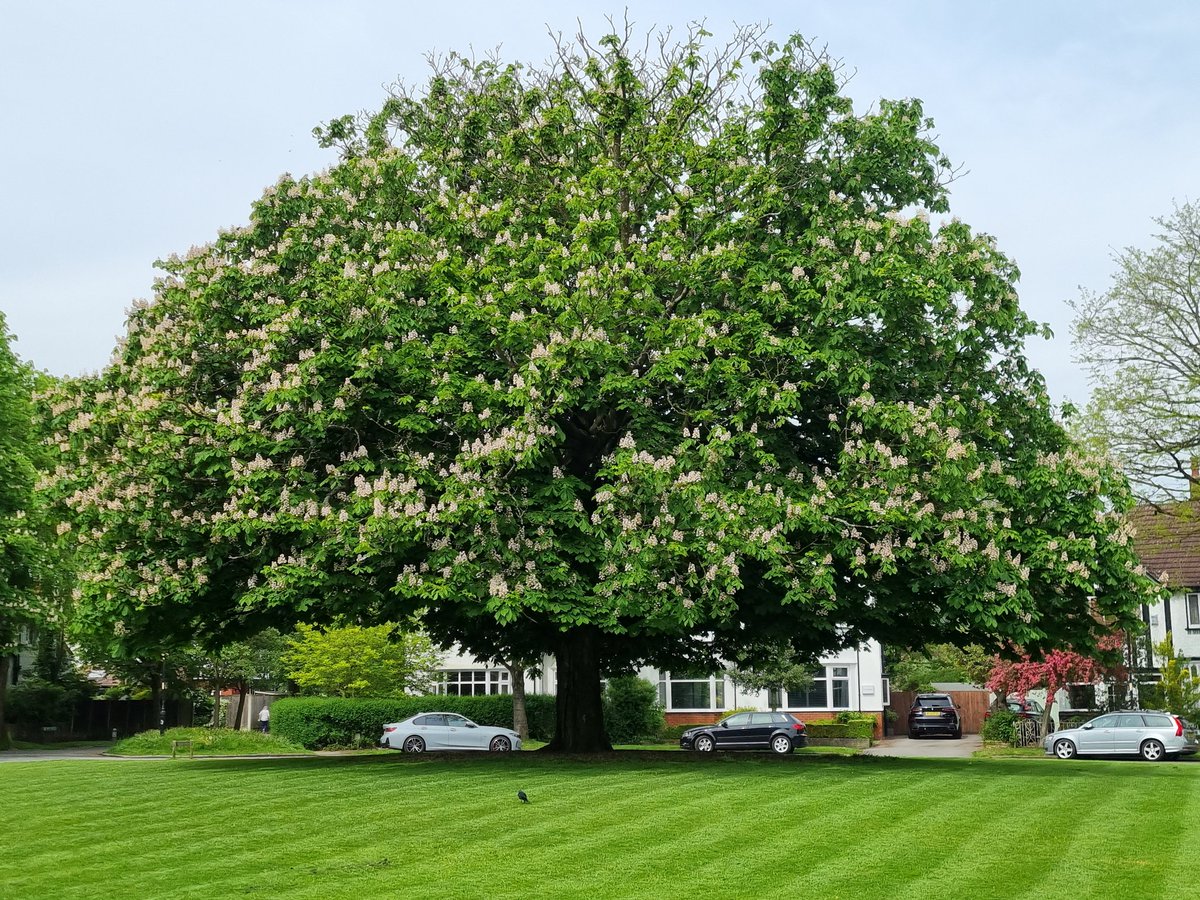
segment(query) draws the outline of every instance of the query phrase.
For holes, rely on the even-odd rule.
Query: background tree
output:
[[[289,640],[281,660],[288,675],[305,693],[347,697],[390,697],[413,693],[431,693],[440,656],[426,635],[413,631],[402,631],[394,623],[371,627],[353,625],[321,629],[301,624],[297,628],[297,634]]]
[[[1143,708],[1160,708],[1193,721],[1200,717],[1200,680],[1193,675],[1188,659],[1177,652],[1174,647],[1172,634],[1168,632],[1162,641],[1153,646],[1160,663],[1159,668],[1160,678],[1156,683],[1140,685]]]
[[[952,644],[942,643],[927,645],[919,651],[899,651],[895,660],[891,663],[889,675],[892,690],[915,691],[932,690],[932,682],[959,682],[976,685],[983,685],[989,677],[994,664],[994,655],[978,644],[959,647]]]
[[[60,594],[48,548],[47,523],[37,486],[38,472],[50,455],[34,425],[33,395],[39,381],[45,381],[14,354],[5,318],[0,313],[0,750],[8,747],[8,736],[5,724],[5,701],[12,659],[39,627],[56,623]]]
[[[207,677],[213,696],[212,725],[221,725],[221,690],[232,686],[238,690],[238,705],[234,715],[234,728],[240,728],[246,699],[251,690],[274,691],[286,687],[287,676],[284,670],[283,656],[287,648],[285,637],[277,629],[269,628],[243,641],[235,641],[227,644],[214,654],[208,654],[202,672]]]
[[[771,708],[776,709],[781,691],[802,691],[811,686],[814,680],[813,671],[816,660],[807,654],[798,652],[790,641],[784,641],[768,647],[750,646],[742,649],[730,663],[729,672],[732,681],[741,688],[752,691],[767,691]]]
[[[1118,269],[1107,292],[1085,292],[1075,305],[1074,338],[1080,361],[1089,369],[1094,392],[1081,427],[1084,433],[1121,459],[1137,491],[1149,499],[1162,499],[1164,492],[1179,497],[1194,496],[1191,488],[1200,489],[1193,463],[1200,453],[1200,204],[1177,205],[1172,215],[1155,220],[1161,229],[1155,246],[1148,250],[1129,247],[1114,256]]]
[[[420,614],[429,633],[477,655],[553,653],[557,671],[556,750],[605,748],[600,679],[646,661],[667,669],[701,668],[783,640],[810,656],[884,635],[903,645],[935,640],[1090,647],[1102,616],[1120,622],[1157,589],[1139,574],[1125,535],[1126,483],[1105,463],[1074,451],[1022,350],[1039,328],[1018,308],[1014,267],[989,238],[954,220],[935,228],[921,209],[945,213],[950,169],[918,100],[884,101],[856,115],[834,62],[797,37],[774,45],[753,28],[712,50],[699,30],[679,44],[621,33],[561,44],[543,69],[450,57],[437,62],[423,91],[397,86],[376,115],[339,119],[319,132],[344,158],[320,176],[281,179],[254,205],[249,224],[166,263],[153,301],[132,311],[127,339],[103,374],[65,386],[47,407],[66,464],[55,477],[86,561],[80,619],[128,644],[203,631],[217,642],[296,621],[389,621]]]

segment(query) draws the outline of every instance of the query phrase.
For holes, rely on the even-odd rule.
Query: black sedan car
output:
[[[957,739],[962,737],[962,726],[960,713],[952,698],[948,694],[929,693],[917,695],[908,715],[908,729],[909,737],[915,739],[930,734],[945,734]]]
[[[715,724],[697,726],[686,731],[680,737],[680,748],[704,752],[719,750],[770,750],[779,754],[788,754],[796,747],[804,747],[808,742],[804,723],[790,713],[772,712],[745,712],[735,714]]]

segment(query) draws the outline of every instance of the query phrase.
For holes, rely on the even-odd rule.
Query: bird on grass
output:
[[[518,790],[517,795],[518,799],[523,803],[528,803],[530,802],[526,793],[522,790]]]

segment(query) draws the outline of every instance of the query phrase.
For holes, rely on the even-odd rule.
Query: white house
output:
[[[668,725],[697,724],[716,721],[730,710],[741,708],[771,709],[773,699],[775,708],[796,713],[805,721],[829,720],[842,710],[859,711],[873,715],[877,718],[876,734],[881,736],[884,711],[889,701],[888,684],[882,673],[882,654],[879,645],[873,641],[861,648],[844,650],[822,659],[814,671],[814,682],[808,690],[797,692],[784,691],[774,698],[766,692],[748,691],[738,688],[725,673],[701,678],[678,676],[650,667],[640,669],[637,674],[657,687]],[[505,667],[482,663],[456,650],[444,655],[438,692],[457,695],[511,694],[511,675]],[[554,694],[556,682],[554,658],[547,655],[543,660],[540,673],[526,676],[526,692]]]
[[[1139,506],[1130,513],[1130,520],[1137,529],[1134,546],[1143,565],[1152,577],[1165,576],[1172,593],[1166,601],[1153,605],[1143,604],[1141,614],[1148,628],[1152,644],[1158,644],[1170,631],[1176,652],[1188,658],[1194,674],[1200,675],[1200,499],[1158,506]],[[1161,661],[1151,657],[1148,665],[1155,666]]]

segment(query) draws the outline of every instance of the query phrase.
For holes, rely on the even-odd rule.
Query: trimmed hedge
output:
[[[813,738],[839,738],[872,739],[875,732],[875,719],[860,719],[849,722],[812,722],[806,723],[806,733]]]
[[[400,721],[423,712],[440,711],[459,713],[479,724],[512,728],[512,695],[463,696],[443,695],[380,699],[356,699],[325,697],[282,698],[271,705],[271,732],[310,749],[355,748],[376,746],[385,723]],[[554,736],[555,698],[549,695],[526,695],[526,706],[531,739],[547,741]]]

